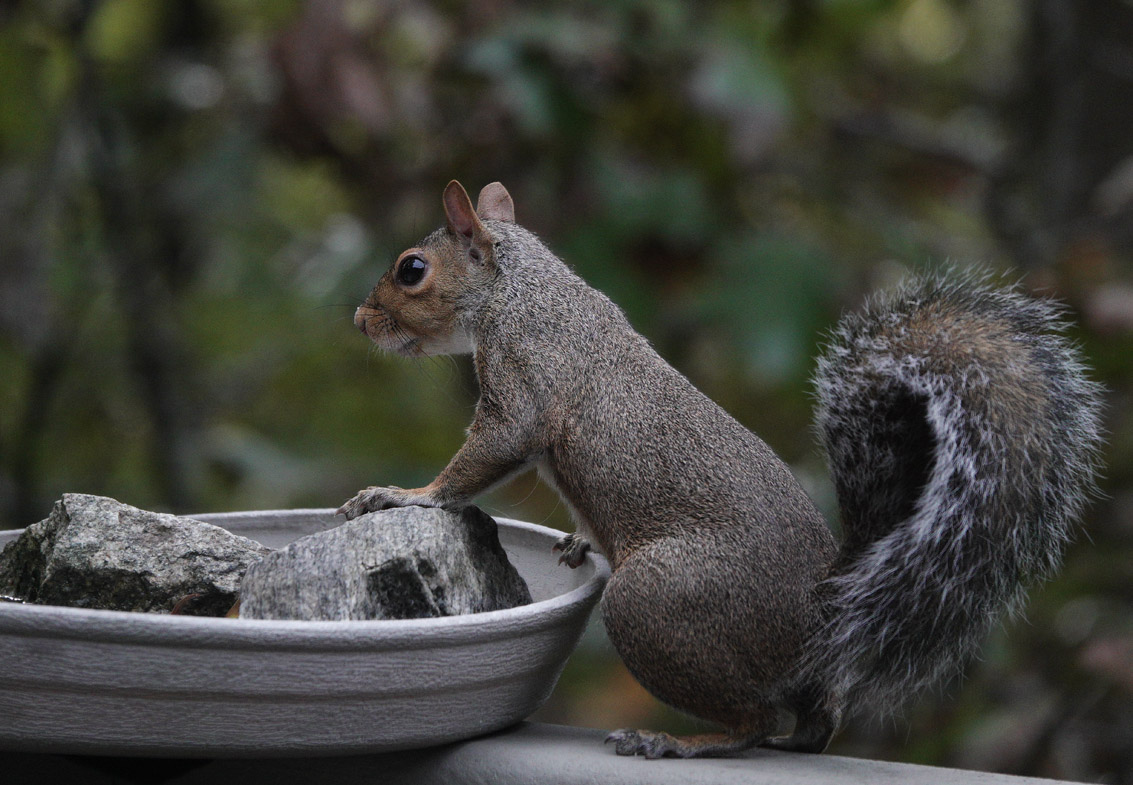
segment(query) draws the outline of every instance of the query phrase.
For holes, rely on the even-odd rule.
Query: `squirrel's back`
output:
[[[531,388],[545,442],[540,466],[616,567],[627,551],[646,541],[681,533],[725,526],[754,527],[751,558],[759,551],[775,553],[797,573],[800,586],[824,569],[834,549],[826,524],[786,465],[769,448],[659,356],[646,339],[634,330],[617,304],[579,278],[532,233],[514,224],[494,223],[501,274],[495,284],[490,322],[480,331],[493,350],[477,357],[482,385]]]
[[[1014,611],[1028,584],[1049,576],[1059,563],[1074,522],[1094,487],[1099,437],[1100,388],[1088,380],[1056,304],[1028,297],[1013,288],[992,288],[976,278],[921,278],[873,301],[840,323],[816,372],[817,428],[828,458],[842,514],[843,546],[830,579],[820,586],[825,619],[811,650],[809,672],[840,693],[892,705],[956,669],[1005,610]]]

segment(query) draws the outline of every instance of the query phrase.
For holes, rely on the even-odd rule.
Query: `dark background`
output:
[[[841,312],[913,269],[979,265],[1069,303],[1083,348],[1108,392],[1105,494],[1092,508],[1060,579],[1033,592],[1027,615],[994,635],[964,680],[918,700],[901,718],[851,720],[834,752],[1100,782],[1133,783],[1133,73],[1133,5],[1123,0],[771,0],[763,2],[636,0],[555,3],[220,0],[0,0],[0,528],[39,521],[63,492],[101,493],[144,508],[187,512],[336,505],[365,484],[423,485],[460,445],[477,393],[467,358],[407,362],[377,354],[350,324],[353,309],[395,255],[441,222],[440,190],[454,177],[472,191],[500,179],[515,197],[518,218],[621,305],[662,354],[785,457],[833,520],[832,493],[811,435],[808,378],[822,336]],[[631,681],[595,625],[539,718],[593,726],[697,727],[660,706]],[[490,513],[570,528],[563,506],[529,474],[483,500]]]

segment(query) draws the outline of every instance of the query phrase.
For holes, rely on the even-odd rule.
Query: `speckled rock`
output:
[[[171,515],[144,511],[105,497],[65,493],[48,518],[27,528],[23,534],[0,552],[0,593],[40,604],[131,611],[168,612],[185,596],[200,595],[182,611],[194,615],[223,615],[234,604],[242,577],[250,564],[270,552],[268,548],[217,526]]]
[[[251,566],[241,589],[240,618],[324,620],[420,618],[455,615],[508,608],[532,602],[528,587],[511,563],[499,542],[495,520],[473,506],[454,512],[432,508],[408,507],[369,513],[341,526],[299,539]]]

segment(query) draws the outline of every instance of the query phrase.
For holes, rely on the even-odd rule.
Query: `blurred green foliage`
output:
[[[0,527],[38,521],[63,491],[102,493],[142,507],[189,511],[336,505],[364,484],[428,482],[460,444],[477,395],[465,358],[407,362],[377,354],[350,325],[353,309],[395,255],[441,222],[440,191],[455,176],[473,190],[494,179],[509,186],[521,223],[543,235],[585,278],[617,300],[660,352],[787,458],[833,520],[832,494],[809,432],[808,375],[822,335],[841,311],[913,268],[978,263],[1068,301],[1080,325],[1078,334],[1110,395],[1106,486],[1059,581],[1034,594],[1028,618],[995,636],[964,682],[920,701],[898,722],[851,721],[835,746],[841,752],[1102,782],[1133,783],[1133,282],[1133,7],[1120,0],[774,0],[754,1],[576,0],[540,7],[519,3],[208,0],[0,1]],[[589,725],[691,727],[647,697],[624,671],[595,625],[540,717]],[[527,475],[483,501],[492,513],[570,528],[568,516],[553,494]]]

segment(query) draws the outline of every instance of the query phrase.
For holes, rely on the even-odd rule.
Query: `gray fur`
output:
[[[825,624],[814,640],[809,665],[813,675],[837,692],[887,708],[958,669],[1003,612],[1018,609],[1027,586],[1054,573],[1084,503],[1093,492],[1100,438],[1100,388],[1086,378],[1079,354],[1062,333],[1066,327],[1056,304],[1026,297],[1014,288],[991,288],[978,279],[955,277],[916,280],[843,319],[818,366],[815,383],[819,403],[816,420],[842,507],[845,542],[833,575],[823,586]]]
[[[500,273],[489,298],[470,324],[484,404],[510,419],[526,440],[522,451],[567,500],[580,526],[610,559],[614,570],[601,604],[609,636],[633,675],[656,696],[680,709],[742,731],[737,749],[766,740],[777,728],[777,706],[787,702],[808,635],[818,615],[813,588],[826,574],[835,549],[828,528],[789,470],[770,449],[663,361],[610,300],[584,283],[530,233],[512,224],[492,224]],[[708,753],[721,743],[716,738],[692,748],[692,754]]]
[[[1052,306],[970,281],[916,283],[844,320],[817,372],[818,424],[834,473],[847,535],[840,553],[817,510],[780,458],[663,360],[607,297],[588,286],[531,233],[508,220],[470,220],[463,188],[451,183],[445,197],[451,223],[420,246],[445,269],[433,279],[450,287],[437,302],[456,303],[457,324],[443,328],[470,339],[482,395],[466,443],[433,483],[423,489],[368,488],[342,506],[348,517],[388,505],[458,506],[517,472],[534,465],[569,504],[580,533],[559,543],[569,564],[585,553],[582,534],[610,559],[614,571],[601,603],[609,637],[634,676],[661,701],[724,725],[728,733],[682,738],[645,731],[619,731],[611,736],[619,753],[651,756],[723,754],[757,744],[820,752],[837,727],[846,695],[899,699],[948,671],[973,648],[1001,606],[1017,604],[1023,585],[1052,571],[1092,485],[1098,440],[1098,388],[1084,378],[1082,366]],[[361,312],[360,326],[373,328],[373,313],[397,321],[380,283]],[[797,715],[796,732],[785,739],[772,739],[781,707]],[[510,216],[510,203],[493,191],[491,203]]]

